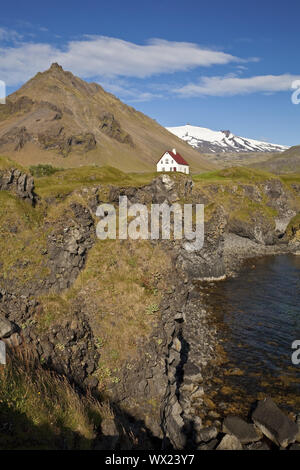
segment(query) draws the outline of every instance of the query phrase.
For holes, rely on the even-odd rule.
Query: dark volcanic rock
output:
[[[64,128],[61,124],[57,123],[50,126],[43,132],[38,134],[38,141],[41,146],[46,150],[53,149],[58,149],[63,156],[67,156],[71,151],[81,151],[86,152],[91,150],[96,147],[96,141],[95,137],[93,133],[86,133],[70,135],[65,134]],[[59,114],[56,114],[53,120],[59,119]]]
[[[0,139],[0,146],[2,146],[8,144],[13,144],[14,146],[14,150],[16,151],[22,149],[26,143],[32,140],[31,136],[27,131],[26,127],[13,127],[12,129],[3,135]]]
[[[41,146],[45,149],[59,148],[63,148],[65,143],[65,137],[63,133],[64,127],[59,124],[54,124],[56,125],[49,126],[43,133],[39,133],[38,136],[38,141]]]
[[[124,131],[121,127],[120,123],[116,120],[113,114],[109,112],[104,112],[100,117],[100,125],[99,127],[102,132],[121,143],[127,144],[133,147],[134,145],[133,141],[130,135]]]
[[[261,213],[257,212],[256,214],[251,216],[251,220],[242,220],[241,218],[237,218],[233,217],[229,219],[228,226],[228,230],[232,233],[253,240],[258,243],[269,245],[273,244],[275,240],[275,226],[274,221],[268,219]]]
[[[29,202],[33,205],[35,203],[34,182],[33,178],[24,173],[17,169],[11,169],[0,172],[0,190],[10,191],[16,195],[20,198],[25,200]]]
[[[0,317],[0,339],[8,337],[14,333],[15,329],[15,325],[11,322],[5,318]]]
[[[0,117],[4,117],[4,118],[12,115],[16,113],[21,114],[19,113],[24,113],[30,111],[34,103],[29,97],[25,96],[22,96],[15,101],[11,101],[11,99],[7,98],[5,105],[1,105],[1,112]]]
[[[298,426],[279,409],[277,405],[273,402],[271,398],[266,398],[258,403],[257,407],[252,415],[252,420],[268,438],[278,445],[284,448],[288,446],[291,443],[295,442],[298,431]]]
[[[216,438],[219,432],[215,426],[210,426],[208,427],[197,431],[196,438],[196,443],[206,442],[204,443],[206,443]]]
[[[205,233],[204,244],[202,248],[198,250],[192,251],[186,248],[184,243],[180,251],[177,262],[187,274],[190,279],[201,279],[220,278],[225,275],[225,269],[223,256],[224,240],[224,233],[227,223],[227,219],[224,211],[222,207],[218,207],[214,212],[212,216],[205,224],[204,229]]]
[[[217,448],[217,450],[242,450],[242,446],[241,443],[236,436],[230,434],[226,434],[221,441]]]
[[[236,416],[229,416],[224,419],[223,425],[223,432],[226,433],[235,435],[239,440],[242,444],[246,444],[257,441],[261,438],[260,437],[257,432],[254,425],[246,422],[242,419]]]
[[[60,289],[64,289],[69,287],[76,279],[80,271],[84,266],[86,257],[88,250],[92,247],[95,237],[94,223],[89,211],[80,204],[74,203],[70,206],[74,215],[74,219],[69,215],[65,215],[61,220],[57,221],[55,229],[51,232],[48,238],[48,254],[49,252],[51,275],[46,283]]]
[[[87,320],[80,310],[80,306],[72,312],[72,318],[65,319],[51,326],[51,330],[41,335],[36,328],[32,327],[23,332],[27,342],[37,346],[37,352],[41,359],[44,365],[61,374],[65,375],[72,381],[82,387],[94,388],[98,383],[98,379],[90,376],[96,369],[99,359],[99,355],[95,346],[90,326]]]
[[[185,382],[186,381],[194,383],[200,383],[203,379],[201,372],[198,366],[197,366],[191,362],[186,362],[183,368]]]
[[[32,299],[27,296],[23,295],[18,295],[4,290],[0,290],[0,313],[4,315],[8,319],[16,324],[20,325],[26,323],[33,315],[38,304],[36,300]]]
[[[62,153],[68,153],[71,151],[77,151],[81,150],[85,152],[89,151],[95,148],[96,146],[96,139],[93,133],[82,133],[84,134],[79,134],[73,135],[68,137],[61,148]]]

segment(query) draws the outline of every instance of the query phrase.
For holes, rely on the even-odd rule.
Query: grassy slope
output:
[[[10,193],[5,191],[0,191],[0,252],[1,276],[5,279],[9,278],[13,272],[15,277],[19,280],[20,287],[25,284],[30,280],[35,279],[41,279],[49,274],[48,269],[44,266],[42,252],[46,245],[46,234],[41,231],[41,226],[43,218],[42,212],[38,209],[34,209],[27,203]]]
[[[294,146],[284,152],[280,154],[276,154],[269,158],[267,161],[250,165],[252,166],[267,171],[277,174],[292,173],[300,173],[300,146]]]
[[[193,176],[193,180],[196,182],[215,182],[222,183],[238,181],[244,183],[248,183],[250,182],[255,183],[275,178],[275,176],[267,172],[258,170],[241,167],[232,167],[230,168],[216,171],[208,172]]]
[[[23,167],[20,165],[15,161],[7,157],[1,156],[0,157],[0,170],[4,170],[12,168],[18,168],[23,170]]]
[[[298,241],[299,243],[300,239],[300,211],[290,222],[287,228],[286,235],[286,237],[290,240]]]
[[[36,190],[39,195],[43,197],[50,196],[55,196],[68,194],[77,189],[84,187],[113,184],[123,186],[140,185],[150,183],[155,176],[155,173],[125,173],[113,167],[106,166],[104,167],[85,167],[60,170],[50,176],[46,176],[36,179]]]

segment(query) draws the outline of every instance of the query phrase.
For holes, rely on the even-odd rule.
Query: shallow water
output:
[[[222,383],[225,394],[219,393],[219,400],[231,401],[244,410],[256,399],[268,395],[273,397],[276,401],[289,410],[300,411],[300,365],[296,366],[292,364],[291,357],[293,351],[291,347],[294,340],[300,340],[300,257],[291,255],[281,255],[277,256],[254,259],[247,262],[238,277],[208,285],[202,285],[202,292],[206,293],[205,297],[207,305],[219,327],[219,331],[226,358],[222,367]]]

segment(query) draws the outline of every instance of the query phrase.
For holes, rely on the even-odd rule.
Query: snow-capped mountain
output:
[[[288,149],[288,147],[284,146],[237,136],[236,136],[227,130],[219,131],[214,131],[210,129],[196,126],[186,125],[185,126],[171,127],[167,127],[167,130],[174,134],[178,137],[185,141],[193,147],[204,153],[212,153],[214,154],[226,152],[281,152]]]

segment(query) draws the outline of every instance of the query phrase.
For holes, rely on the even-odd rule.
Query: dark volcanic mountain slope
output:
[[[62,167],[97,164],[98,165],[108,164],[129,171],[152,171],[156,169],[155,164],[164,150],[176,147],[189,163],[194,171],[208,170],[213,167],[201,155],[153,120],[123,103],[112,95],[104,91],[98,84],[85,82],[69,72],[65,72],[58,64],[53,64],[48,71],[39,73],[17,91],[8,97],[7,104],[0,107],[0,153],[8,155],[21,164],[49,163]]]

